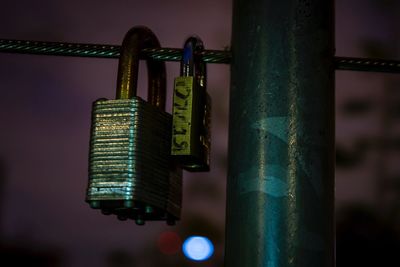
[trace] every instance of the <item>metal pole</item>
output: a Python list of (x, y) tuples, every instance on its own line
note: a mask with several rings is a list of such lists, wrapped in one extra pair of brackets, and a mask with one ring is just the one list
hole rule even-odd
[(234, 0), (233, 16), (232, 57), (230, 104), (229, 159), (227, 194), (227, 218), (225, 267), (321, 267), (334, 266), (334, 64), (334, 9), (333, 0)]

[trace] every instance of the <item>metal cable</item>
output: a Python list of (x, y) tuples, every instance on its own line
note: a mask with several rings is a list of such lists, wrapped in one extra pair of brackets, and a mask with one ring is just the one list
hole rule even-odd
[(375, 59), (363, 58), (338, 57), (337, 57), (335, 57), (335, 68), (339, 70), (345, 70), (362, 71), (375, 72), (398, 73), (400, 73), (400, 61), (392, 60)]
[[(67, 43), (55, 42), (28, 41), (24, 40), (14, 40), (0, 39), (0, 52), (48, 55), (83, 57), (112, 58), (118, 58), (120, 54), (120, 46), (114, 45), (90, 44)], [(182, 49), (170, 48), (161, 48), (159, 49), (144, 49), (142, 57), (143, 59), (148, 58), (164, 61), (181, 61)], [(230, 53), (227, 51), (209, 50), (205, 50), (200, 53), (204, 62), (209, 63), (222, 63), (229, 64), (230, 60)]]
[[(76, 57), (116, 58), (119, 57), (120, 46), (114, 45), (90, 44), (51, 42), (16, 40), (0, 39), (0, 52), (46, 55), (71, 56)], [(335, 69), (340, 70), (365, 71), (377, 72), (400, 73), (400, 61), (394, 60), (372, 59), (366, 58), (334, 57)], [(182, 49), (170, 48), (159, 48), (155, 49), (143, 49), (142, 59), (149, 58), (164, 61), (181, 61)], [(212, 50), (205, 50), (200, 53), (204, 62), (209, 63), (216, 63), (229, 64), (231, 61), (231, 55), (230, 51)]]

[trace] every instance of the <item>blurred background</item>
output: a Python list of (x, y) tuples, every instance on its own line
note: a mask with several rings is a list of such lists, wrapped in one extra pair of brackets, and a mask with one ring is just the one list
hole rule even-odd
[[(208, 64), (208, 90), (213, 100), (212, 121), (212, 172), (193, 174), (184, 173), (184, 194), (182, 220), (173, 228), (157, 221), (138, 228), (133, 221), (121, 221), (92, 209), (84, 202), (87, 179), (91, 103), (99, 97), (114, 98), (116, 85), (117, 60), (6, 54), (0, 53), (0, 254), (2, 260), (10, 259), (14, 266), (119, 266), (223, 266), (229, 84), (229, 65)], [(400, 248), (399, 234), (400, 225), (400, 75), (336, 71), (336, 129), (337, 159), (336, 178), (337, 266), (395, 266), (396, 255)], [(186, 37), (194, 33), (203, 38), (206, 48), (222, 50), (230, 45), (232, 0), (183, 1), (179, 0), (57, 1), (2, 0), (0, 12), (0, 38), (108, 44), (120, 44), (124, 35), (133, 25), (145, 25), (153, 30), (164, 47), (181, 47)], [(400, 59), (400, 0), (336, 0), (336, 56), (346, 56)], [(182, 242), (191, 235), (206, 235), (215, 245), (214, 255), (205, 262), (192, 262), (185, 258), (181, 249)], [(179, 71), (179, 63), (168, 62), (167, 67), (170, 104), (173, 80)], [(146, 70), (143, 63), (140, 68), (139, 96), (146, 96)]]

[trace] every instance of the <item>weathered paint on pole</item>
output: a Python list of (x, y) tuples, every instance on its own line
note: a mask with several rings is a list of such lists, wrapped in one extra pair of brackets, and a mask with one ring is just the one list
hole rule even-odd
[(227, 217), (225, 267), (334, 267), (334, 67), (334, 9), (333, 0), (234, 0), (232, 38), (232, 53), (233, 58), (231, 74), (229, 144), (229, 163), (227, 193)]

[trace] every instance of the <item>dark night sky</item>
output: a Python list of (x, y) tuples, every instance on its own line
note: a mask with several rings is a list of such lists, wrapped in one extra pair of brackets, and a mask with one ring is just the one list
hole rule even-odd
[[(163, 231), (176, 229), (160, 223), (149, 223), (143, 228), (137, 227), (132, 221), (122, 222), (90, 209), (84, 200), (87, 183), (87, 165), (91, 102), (100, 97), (114, 98), (117, 67), (117, 60), (89, 59), (0, 54), (0, 85), (2, 92), (0, 118), (4, 126), (1, 132), (0, 155), (7, 172), (3, 200), (1, 233), (9, 240), (22, 239), (29, 244), (40, 244), (58, 247), (67, 254), (68, 266), (104, 266), (104, 258), (111, 249), (120, 249), (134, 253), (140, 253), (142, 245), (155, 246), (158, 235)], [(164, 47), (181, 47), (185, 38), (192, 34), (200, 35), (208, 49), (222, 49), (230, 43), (231, 1), (40, 1), (9, 1), (2, 4), (0, 19), (0, 36), (6, 38), (116, 44), (120, 44), (124, 35), (134, 25), (145, 25), (155, 32)], [(213, 131), (219, 134), (213, 136), (213, 170), (210, 174), (195, 175), (185, 180), (185, 191), (190, 190), (190, 184), (197, 179), (209, 181), (224, 191), (226, 175), (224, 165), (226, 161), (229, 72), (229, 65), (213, 65), (208, 67), (209, 75), (208, 83), (211, 96), (214, 100)], [(203, 213), (222, 226), (224, 219), (224, 194), (214, 203), (185, 197), (183, 216), (187, 213)], [(178, 63), (167, 63), (169, 91), (171, 89), (174, 76), (178, 74)], [(144, 78), (139, 81), (143, 89), (147, 83)]]
[[(0, 54), (0, 86), (2, 94), (0, 100), (0, 159), (6, 170), (2, 199), (1, 220), (1, 233), (6, 240), (24, 240), (28, 244), (39, 244), (56, 247), (65, 252), (69, 266), (103, 266), (104, 256), (111, 248), (120, 248), (137, 254), (143, 243), (155, 244), (158, 235), (166, 229), (175, 230), (160, 223), (149, 223), (144, 227), (138, 227), (132, 222), (119, 222), (113, 217), (104, 216), (88, 207), (84, 200), (87, 183), (87, 164), (91, 102), (100, 97), (113, 98), (115, 90), (117, 61), (110, 59), (89, 59)], [(145, 25), (155, 32), (164, 47), (180, 47), (187, 36), (194, 33), (200, 36), (208, 49), (222, 49), (230, 44), (232, 6), (230, 0), (182, 1), (178, 0), (116, 1), (7, 1), (3, 0), (0, 12), (0, 38), (93, 43), (119, 44), (127, 30), (134, 25)], [(225, 192), (229, 77), (229, 65), (208, 65), (208, 84), (213, 103), (212, 173), (185, 176), (185, 186), (183, 223), (187, 212), (203, 214), (222, 227), (224, 222), (225, 196), (210, 200), (200, 200), (190, 196), (189, 191), (191, 186), (199, 181), (209, 182), (221, 191)], [(373, 1), (351, 0), (336, 0), (336, 50), (338, 56), (365, 56), (361, 44), (365, 40), (399, 44), (400, 36), (395, 12), (374, 6)], [(384, 85), (384, 75), (359, 73), (337, 72), (337, 104), (338, 108), (350, 96), (358, 97), (366, 95), (379, 98), (380, 93), (376, 90)], [(369, 120), (355, 123), (347, 120), (337, 111), (337, 141), (345, 144), (361, 133), (373, 133), (379, 130), (379, 123), (373, 114)], [(360, 199), (368, 202), (371, 192), (369, 184), (347, 179), (337, 179), (337, 203)], [(178, 63), (167, 63), (169, 91), (178, 72)], [(355, 171), (368, 179), (369, 167), (365, 166)], [(338, 171), (338, 177), (357, 176), (352, 173)], [(399, 55), (399, 45), (392, 47), (391, 56)], [(146, 80), (141, 78), (140, 87), (145, 87)]]

